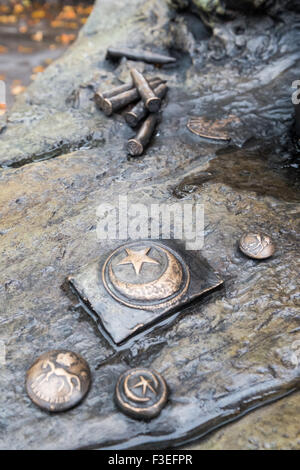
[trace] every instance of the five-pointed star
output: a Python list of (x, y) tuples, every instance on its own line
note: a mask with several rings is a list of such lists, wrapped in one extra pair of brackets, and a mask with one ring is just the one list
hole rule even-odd
[(154, 394), (156, 394), (155, 390), (153, 388), (150, 384), (150, 380), (146, 380), (143, 376), (139, 376), (140, 380), (133, 388), (136, 388), (141, 386), (143, 387), (142, 394), (145, 395), (148, 387)]
[(129, 249), (131, 248), (126, 248), (126, 253), (127, 251), (128, 256), (118, 263), (118, 265), (131, 264), (132, 264), (134, 268), (137, 275), (139, 274), (143, 264), (144, 263), (160, 264), (157, 261), (149, 257), (147, 254), (150, 250), (150, 247), (149, 247), (142, 250), (136, 251)]

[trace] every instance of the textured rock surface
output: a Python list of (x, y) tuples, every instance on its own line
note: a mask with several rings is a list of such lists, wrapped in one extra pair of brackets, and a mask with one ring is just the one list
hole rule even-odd
[(274, 7), (275, 9), (284, 7), (296, 10), (299, 6), (297, 0), (292, 0), (288, 1), (282, 0), (209, 0), (168, 0), (171, 6), (180, 10), (188, 8), (201, 15), (205, 14), (209, 17), (216, 15), (227, 16), (233, 15), (237, 11), (241, 12), (260, 11), (271, 11)]
[[(297, 286), (299, 267), (299, 251), (296, 243), (300, 196), (296, 186), (297, 155), (290, 133), (293, 121), (290, 84), (299, 77), (299, 16), (284, 11), (279, 18), (249, 17), (218, 25), (210, 39), (197, 18), (184, 16), (175, 19), (162, 1), (132, 0), (125, 11), (122, 0), (100, 0), (78, 40), (65, 56), (47, 69), (18, 101), (1, 134), (0, 162), (4, 168), (0, 175), (1, 253), (0, 293), (1, 297), (0, 362), (0, 440), (2, 448), (86, 448), (154, 446), (168, 447), (201, 435), (252, 409), (298, 388), (300, 368), (299, 292)], [(202, 253), (225, 280), (225, 287), (186, 309), (146, 335), (142, 335), (117, 351), (102, 337), (65, 282), (67, 276), (117, 245), (116, 241), (99, 241), (96, 234), (98, 205), (106, 200), (117, 205), (119, 194), (130, 194), (129, 202), (189, 202), (205, 204), (205, 242)], [(173, 52), (178, 58), (178, 65), (158, 70), (170, 83), (169, 100), (155, 139), (143, 157), (129, 160), (124, 149), (126, 140), (134, 134), (119, 115), (109, 119), (96, 110), (92, 100), (93, 88), (101, 83), (104, 89), (117, 81), (115, 77), (127, 79), (130, 62), (113, 65), (104, 60), (106, 46), (123, 43), (132, 46), (151, 45), (159, 53)], [(81, 406), (63, 414), (51, 416), (32, 405), (24, 390), (25, 371), (37, 356), (48, 349), (73, 349), (89, 362), (94, 377), (91, 391)], [(152, 367), (163, 374), (171, 389), (170, 401), (159, 417), (147, 424), (125, 417), (115, 407), (112, 396), (118, 374), (133, 366)], [(212, 119), (222, 119), (230, 114), (238, 116), (231, 128), (232, 143), (227, 145), (202, 140), (187, 130), (188, 117), (199, 115)], [(242, 232), (249, 228), (269, 233), (279, 246), (274, 257), (264, 262), (247, 259), (238, 251), (236, 243)], [(159, 72), (152, 66), (139, 63), (138, 67), (152, 76)], [(202, 31), (203, 41), (194, 31)], [(38, 158), (44, 161), (30, 163)]]
[(261, 408), (253, 412), (236, 422), (222, 428), (205, 439), (185, 447), (185, 450), (193, 449), (196, 450), (299, 450), (300, 444), (299, 423), (298, 418), (300, 410), (300, 400), (299, 393), (297, 393), (266, 407)]

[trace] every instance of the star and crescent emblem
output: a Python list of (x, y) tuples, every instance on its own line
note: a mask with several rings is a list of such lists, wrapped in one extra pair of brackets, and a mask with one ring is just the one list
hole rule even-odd
[(148, 419), (157, 416), (166, 403), (168, 395), (168, 391), (166, 383), (163, 377), (156, 371), (148, 369), (137, 368), (128, 370), (121, 375), (116, 385), (115, 394), (117, 405), (127, 414), (136, 418)]
[(113, 298), (124, 304), (131, 307), (145, 309), (159, 308), (167, 304), (172, 304), (186, 292), (189, 284), (190, 276), (188, 268), (184, 262), (178, 254), (164, 245), (154, 242), (144, 242), (132, 242), (122, 246), (115, 250), (108, 258), (104, 264), (102, 271), (102, 277), (104, 285)]

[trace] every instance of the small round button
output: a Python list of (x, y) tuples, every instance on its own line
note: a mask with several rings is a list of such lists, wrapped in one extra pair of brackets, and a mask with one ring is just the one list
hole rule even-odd
[(138, 369), (132, 369), (122, 374), (119, 379), (116, 386), (115, 395), (116, 402), (119, 408), (126, 414), (134, 418), (147, 420), (158, 416), (167, 401), (168, 393), (166, 382), (160, 374), (154, 371), (147, 369)]
[(242, 235), (239, 244), (240, 250), (246, 255), (252, 258), (257, 259), (264, 259), (268, 258), (274, 254), (275, 250), (275, 246), (271, 238), (267, 235), (263, 233), (246, 233)]
[(27, 372), (26, 377), (26, 389), (29, 396), (33, 402), (41, 408), (53, 412), (64, 411), (78, 404), (88, 392), (91, 381), (91, 375), (89, 367), (86, 361), (80, 356), (72, 351), (62, 350), (54, 350), (43, 354), (37, 359)]

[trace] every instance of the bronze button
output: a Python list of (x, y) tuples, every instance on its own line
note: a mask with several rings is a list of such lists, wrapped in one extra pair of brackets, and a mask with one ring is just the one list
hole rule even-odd
[(78, 404), (84, 397), (89, 389), (91, 381), (91, 375), (89, 367), (86, 361), (80, 356), (73, 352), (65, 350), (54, 350), (43, 354), (37, 359), (27, 372), (26, 377), (26, 389), (29, 396), (33, 402), (41, 408), (53, 412), (64, 411)]
[(230, 141), (231, 139), (229, 132), (232, 125), (236, 125), (240, 122), (238, 118), (232, 114), (227, 117), (220, 120), (211, 120), (204, 117), (199, 116), (191, 117), (187, 124), (187, 128), (193, 133), (201, 137), (208, 139), (223, 141)]
[(223, 283), (214, 270), (200, 254), (196, 256), (194, 251), (183, 250), (177, 243), (170, 240), (138, 240), (127, 242), (109, 253), (105, 253), (90, 264), (83, 267), (76, 274), (68, 277), (69, 281), (86, 305), (86, 310), (96, 322), (101, 333), (106, 332), (115, 344), (120, 344), (150, 327), (155, 322), (161, 321), (167, 314), (174, 313), (190, 302), (216, 288)]
[(242, 236), (239, 242), (239, 246), (241, 251), (246, 255), (252, 258), (257, 259), (264, 259), (268, 258), (273, 255), (275, 250), (275, 246), (271, 238), (267, 235), (263, 233), (246, 233), (242, 235)]
[(119, 379), (116, 386), (115, 395), (116, 402), (119, 408), (126, 414), (134, 418), (147, 420), (158, 416), (167, 401), (168, 393), (166, 382), (160, 374), (154, 371), (147, 369), (137, 369), (132, 369), (122, 374)]
[(190, 273), (188, 267), (179, 254), (158, 243), (146, 243), (141, 242), (125, 246), (121, 246), (110, 255), (103, 266), (102, 273), (103, 284), (112, 297), (122, 304), (139, 309), (155, 309), (160, 308), (162, 304), (167, 305), (172, 305), (185, 294), (190, 282)]

